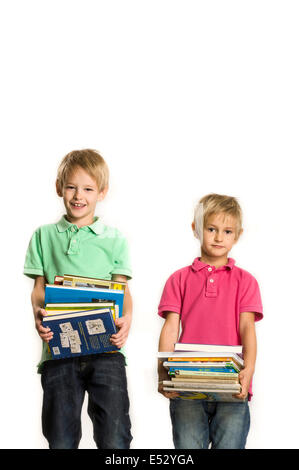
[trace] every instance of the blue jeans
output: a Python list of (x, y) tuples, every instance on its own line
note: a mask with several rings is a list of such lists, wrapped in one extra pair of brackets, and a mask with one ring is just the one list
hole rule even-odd
[(124, 357), (120, 352), (111, 354), (100, 354), (67, 359), (45, 361), (42, 371), (42, 384), (44, 392), (42, 415), (42, 421), (43, 433), (49, 443), (49, 448), (72, 449), (78, 448), (81, 437), (81, 411), (86, 390), (88, 394), (88, 413), (93, 423), (94, 439), (98, 448), (105, 449), (129, 449), (132, 438), (130, 431), (131, 425), (129, 415), (129, 400), (127, 390), (127, 383)]
[(233, 403), (221, 402), (208, 402), (190, 399), (186, 400), (177, 398), (175, 399), (170, 399), (170, 414), (172, 422), (173, 436), (174, 445), (176, 449), (208, 449), (210, 444), (212, 449), (244, 449), (250, 425), (250, 418), (248, 402)]

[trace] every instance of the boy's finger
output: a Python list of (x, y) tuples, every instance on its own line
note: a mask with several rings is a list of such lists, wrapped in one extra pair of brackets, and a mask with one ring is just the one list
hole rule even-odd
[(236, 398), (242, 399), (246, 398), (246, 397), (248, 393), (248, 391), (244, 389), (243, 391), (243, 388), (239, 394), (232, 395)]
[(51, 331), (49, 327), (44, 327), (40, 324), (37, 328), (39, 332), (44, 333), (50, 332)]
[(41, 308), (38, 310), (38, 314), (43, 317), (46, 316), (47, 316), (47, 314), (46, 310), (45, 310)]
[(129, 335), (128, 334), (127, 330), (122, 330), (118, 332), (119, 333), (113, 334), (111, 336), (111, 338), (114, 339), (119, 340), (117, 339), (125, 338)]
[(162, 392), (165, 397), (170, 399), (171, 398), (175, 398), (179, 396), (176, 392)]
[(40, 334), (41, 339), (46, 342), (48, 343), (53, 337), (53, 334)]
[(115, 341), (111, 342), (112, 344), (113, 345), (119, 348), (123, 346), (125, 344), (125, 340), (120, 340), (122, 341)]

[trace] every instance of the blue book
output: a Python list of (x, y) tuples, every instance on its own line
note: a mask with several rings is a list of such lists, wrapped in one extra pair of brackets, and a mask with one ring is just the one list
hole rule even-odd
[(65, 303), (86, 302), (84, 303), (93, 302), (97, 302), (100, 300), (110, 300), (114, 301), (118, 305), (119, 313), (119, 318), (122, 314), (123, 303), (124, 295), (124, 291), (119, 289), (115, 290), (114, 289), (81, 287), (71, 287), (67, 286), (46, 284), (45, 289), (45, 305), (49, 303)]
[(106, 309), (99, 309), (53, 315), (46, 316), (43, 320), (43, 326), (50, 328), (54, 334), (52, 340), (50, 340), (49, 345), (53, 359), (59, 359), (86, 355), (114, 351), (119, 351), (117, 347), (111, 344), (110, 339), (111, 335), (117, 332), (110, 307)]
[(169, 374), (176, 374), (176, 371), (199, 372), (213, 372), (218, 373), (216, 372), (231, 373), (236, 373), (236, 370), (232, 367), (185, 367), (181, 366), (183, 367), (169, 367)]

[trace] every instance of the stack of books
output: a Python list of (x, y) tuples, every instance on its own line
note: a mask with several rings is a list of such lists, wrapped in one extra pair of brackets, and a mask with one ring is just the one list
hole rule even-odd
[(49, 349), (53, 359), (58, 359), (107, 352), (118, 351), (117, 347), (113, 346), (110, 341), (111, 335), (117, 332), (114, 320), (122, 315), (123, 302), (126, 283), (117, 281), (87, 278), (69, 275), (55, 277), (54, 284), (45, 284), (45, 309), (47, 313), (43, 320), (43, 325), (50, 328), (54, 334), (52, 339), (49, 343)]
[(179, 398), (186, 399), (197, 399), (209, 401), (239, 402), (243, 400), (233, 397), (241, 391), (241, 386), (239, 380), (239, 372), (243, 367), (242, 346), (214, 345), (192, 344), (176, 343), (175, 347), (175, 351), (171, 353), (167, 352), (159, 353), (158, 358), (168, 373), (168, 380), (163, 380), (163, 391), (176, 392)]

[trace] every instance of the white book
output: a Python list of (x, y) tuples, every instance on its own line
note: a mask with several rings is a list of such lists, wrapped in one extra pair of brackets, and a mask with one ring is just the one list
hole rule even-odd
[(174, 351), (182, 351), (189, 352), (187, 351), (205, 352), (214, 353), (219, 352), (227, 354), (230, 353), (242, 353), (242, 345), (216, 345), (206, 344), (186, 343), (175, 343)]
[(185, 390), (185, 389), (208, 390), (215, 390), (220, 389), (228, 391), (232, 391), (234, 393), (240, 392), (241, 388), (240, 384), (219, 384), (209, 383), (205, 384), (193, 382), (180, 382), (179, 384), (175, 382), (164, 380), (163, 382), (163, 386), (168, 387)]

